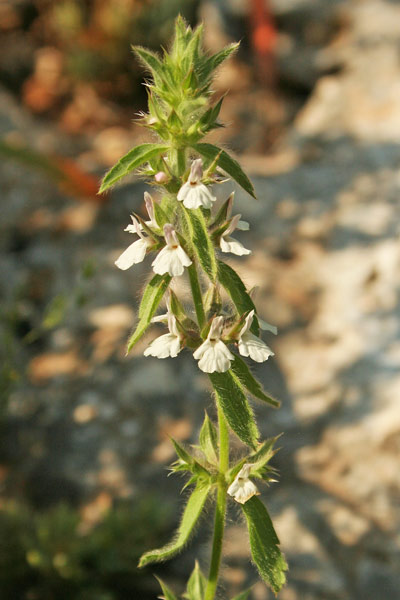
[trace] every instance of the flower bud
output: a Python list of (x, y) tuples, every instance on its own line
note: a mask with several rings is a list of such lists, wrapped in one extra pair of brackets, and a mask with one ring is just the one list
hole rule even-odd
[(165, 172), (161, 171), (157, 173), (156, 173), (154, 177), (155, 181), (162, 184), (166, 183), (168, 180), (169, 179), (167, 174)]

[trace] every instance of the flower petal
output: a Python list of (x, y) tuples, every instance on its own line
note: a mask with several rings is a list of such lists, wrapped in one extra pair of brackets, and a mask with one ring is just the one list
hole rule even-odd
[(144, 356), (152, 356), (161, 359), (169, 357), (176, 357), (181, 350), (180, 338), (173, 334), (169, 333), (161, 336), (155, 339), (148, 347), (144, 352)]
[(195, 352), (193, 356), (196, 359), (200, 359), (198, 365), (201, 370), (206, 373), (221, 372), (227, 371), (230, 367), (231, 362), (234, 358), (234, 356), (227, 347), (221, 340), (213, 341), (206, 340)]
[(242, 356), (249, 357), (256, 362), (260, 363), (266, 361), (269, 357), (274, 355), (271, 349), (259, 338), (250, 332), (246, 332), (239, 340), (238, 345), (239, 352)]
[(247, 249), (238, 241), (231, 237), (226, 237), (222, 236), (220, 240), (220, 248), (222, 252), (228, 253), (232, 253), (239, 256), (251, 254), (251, 250)]
[(146, 254), (148, 244), (146, 239), (141, 238), (132, 243), (120, 256), (115, 262), (115, 265), (122, 270), (126, 270), (132, 266), (133, 264), (137, 264), (143, 261)]

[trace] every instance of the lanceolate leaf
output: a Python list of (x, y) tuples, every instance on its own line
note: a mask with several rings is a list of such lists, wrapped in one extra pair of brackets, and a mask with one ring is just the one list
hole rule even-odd
[(170, 589), (162, 580), (157, 577), (157, 579), (162, 589), (163, 595), (163, 599), (166, 600), (178, 600), (177, 598)]
[(226, 420), (231, 428), (242, 441), (250, 447), (255, 448), (258, 440), (258, 432), (254, 417), (240, 381), (232, 371), (228, 371), (223, 373), (215, 373), (209, 374), (217, 399), (224, 413)]
[(159, 144), (150, 143), (146, 143), (135, 147), (118, 161), (105, 176), (102, 181), (99, 192), (102, 193), (118, 182), (122, 178), (130, 173), (135, 169), (152, 158), (163, 153), (168, 150), (168, 146)]
[(162, 79), (164, 72), (164, 67), (159, 57), (153, 52), (145, 48), (138, 46), (132, 46), (132, 50), (138, 57), (142, 63), (144, 67), (150, 71), (155, 81), (159, 78)]
[[(240, 316), (253, 309), (255, 310), (255, 306), (251, 298), (247, 292), (246, 288), (243, 282), (236, 272), (228, 265), (222, 261), (218, 261), (219, 280), (231, 298)], [(257, 336), (259, 332), (257, 317), (254, 317), (250, 330)]]
[(201, 76), (207, 79), (218, 66), (238, 50), (239, 46), (239, 43), (232, 43), (213, 55), (205, 59), (200, 69)]
[(206, 589), (207, 584), (207, 580), (201, 571), (199, 565), (196, 560), (194, 569), (189, 579), (186, 592), (186, 593), (182, 596), (188, 600), (203, 600)]
[(139, 321), (134, 332), (128, 341), (127, 354), (142, 336), (146, 330), (150, 323), (164, 294), (168, 287), (172, 277), (168, 274), (161, 275), (155, 275), (146, 287), (139, 308)]
[(177, 532), (175, 540), (162, 548), (145, 553), (141, 558), (138, 567), (142, 567), (153, 562), (157, 562), (167, 560), (180, 552), (188, 541), (201, 514), (211, 486), (199, 483), (191, 494), (183, 514), (182, 519)]
[(218, 165), (229, 175), (248, 193), (255, 198), (255, 193), (253, 185), (237, 161), (224, 151), (212, 144), (206, 143), (197, 143), (193, 145), (193, 149), (197, 151), (201, 156), (209, 160), (211, 162), (219, 153)]
[(200, 447), (208, 461), (215, 464), (218, 462), (218, 436), (217, 431), (214, 425), (210, 420), (206, 412), (205, 417), (199, 436)]
[(215, 281), (217, 273), (217, 261), (215, 255), (214, 248), (209, 236), (205, 220), (203, 215), (200, 209), (184, 209), (189, 230), (190, 236), (193, 242), (193, 247), (198, 257), (200, 263), (202, 267), (211, 280), (211, 281)]
[(286, 581), (285, 572), (288, 567), (285, 559), (279, 548), (279, 540), (276, 534), (270, 517), (265, 507), (255, 495), (241, 506), (245, 515), (249, 534), (252, 557), (261, 577), (272, 589), (276, 593), (278, 593)]
[(231, 365), (231, 368), (241, 382), (252, 395), (261, 400), (266, 402), (272, 406), (277, 407), (281, 406), (279, 402), (264, 392), (260, 383), (255, 379), (246, 363), (238, 356), (236, 355), (234, 360)]

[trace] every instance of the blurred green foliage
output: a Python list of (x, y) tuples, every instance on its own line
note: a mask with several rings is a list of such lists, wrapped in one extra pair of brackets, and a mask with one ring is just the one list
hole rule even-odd
[(36, 512), (25, 505), (14, 502), (6, 503), (0, 515), (0, 588), (2, 598), (24, 600), (124, 600), (128, 598), (146, 598), (146, 592), (140, 589), (147, 574), (137, 570), (138, 559), (143, 549), (165, 534), (168, 522), (169, 511), (165, 504), (153, 497), (147, 497), (138, 502), (124, 502), (109, 511), (101, 522), (87, 533), (82, 533), (81, 518), (78, 511), (63, 504), (56, 506), (45, 512)]

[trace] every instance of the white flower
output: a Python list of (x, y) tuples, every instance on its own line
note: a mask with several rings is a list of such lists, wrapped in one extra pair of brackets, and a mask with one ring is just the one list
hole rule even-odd
[(193, 263), (180, 245), (175, 230), (171, 224), (165, 224), (163, 229), (166, 242), (166, 246), (161, 250), (155, 259), (152, 264), (153, 270), (156, 274), (162, 275), (168, 272), (170, 276), (179, 276), (183, 274), (184, 268), (189, 266)]
[(119, 268), (123, 270), (130, 268), (133, 264), (137, 264), (143, 261), (147, 251), (148, 245), (152, 243), (150, 238), (144, 236), (141, 231), (141, 226), (135, 217), (131, 216), (133, 224), (128, 225), (124, 230), (132, 233), (136, 233), (139, 237), (139, 239), (132, 243), (120, 256), (115, 262), (115, 265)]
[(227, 493), (235, 499), (239, 503), (243, 504), (247, 502), (251, 497), (255, 495), (259, 495), (258, 489), (254, 483), (249, 478), (251, 466), (250, 464), (244, 464), (244, 465), (237, 475), (235, 479), (229, 487)]
[(222, 234), (220, 240), (220, 247), (221, 251), (226, 253), (229, 252), (239, 256), (251, 254), (251, 250), (247, 249), (238, 241), (229, 235), (236, 229), (243, 229), (248, 223), (240, 220), (241, 215), (239, 214), (233, 217), (230, 222), (226, 230)]
[(243, 327), (240, 331), (238, 345), (239, 353), (243, 356), (252, 358), (255, 362), (265, 362), (269, 357), (274, 355), (271, 349), (258, 337), (250, 332), (250, 328), (254, 317), (254, 309), (247, 316)]
[(180, 201), (183, 201), (185, 208), (194, 209), (201, 207), (208, 209), (210, 209), (215, 201), (217, 199), (201, 181), (203, 174), (202, 163), (202, 159), (195, 159), (192, 163), (188, 180), (180, 189), (176, 198)]
[(181, 341), (179, 332), (177, 328), (175, 316), (169, 313), (168, 318), (169, 333), (156, 338), (148, 347), (144, 352), (144, 356), (153, 356), (161, 359), (169, 357), (176, 357), (181, 350)]
[(145, 192), (144, 195), (144, 199), (146, 207), (147, 212), (150, 220), (146, 221), (145, 222), (145, 223), (148, 227), (153, 228), (159, 229), (158, 223), (157, 222), (155, 218), (154, 205), (154, 201), (151, 195), (147, 192)]
[(194, 358), (199, 361), (198, 366), (203, 372), (210, 373), (217, 372), (221, 373), (227, 371), (230, 367), (230, 362), (234, 359), (234, 355), (230, 352), (228, 348), (220, 338), (222, 333), (224, 317), (220, 316), (214, 318), (211, 324), (210, 330), (206, 340), (203, 343), (193, 354)]

